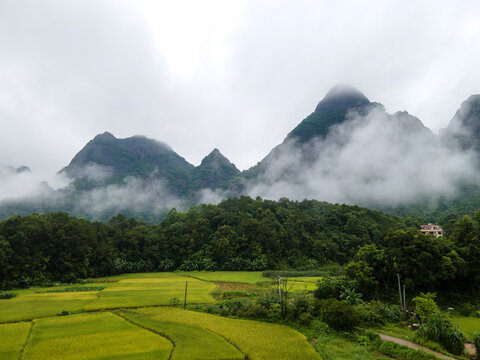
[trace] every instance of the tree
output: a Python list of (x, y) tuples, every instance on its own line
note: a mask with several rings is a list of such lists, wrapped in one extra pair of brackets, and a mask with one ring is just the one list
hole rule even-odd
[(415, 309), (416, 313), (422, 321), (422, 324), (425, 319), (431, 315), (439, 312), (439, 309), (435, 301), (436, 295), (435, 293), (422, 293), (413, 299), (415, 303)]

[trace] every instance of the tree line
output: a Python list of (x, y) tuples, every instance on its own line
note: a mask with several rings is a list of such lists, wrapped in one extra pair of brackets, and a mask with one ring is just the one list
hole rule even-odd
[(329, 262), (346, 265), (347, 274), (371, 292), (380, 287), (393, 288), (392, 274), (401, 273), (412, 287), (424, 290), (434, 290), (447, 284), (449, 289), (480, 283), (478, 232), (480, 220), (480, 213), (473, 218), (467, 217), (450, 221), (451, 234), (448, 238), (436, 239), (422, 235), (413, 227), (416, 219), (404, 219), (356, 206), (340, 205), (312, 200), (296, 201), (285, 199), (273, 201), (245, 197), (226, 199), (218, 205), (201, 205), (192, 207), (186, 212), (169, 211), (163, 221), (151, 225), (120, 214), (113, 217), (106, 223), (76, 218), (64, 213), (31, 214), (26, 216), (13, 216), (0, 222), (0, 287), (4, 289), (56, 282), (72, 282), (79, 279), (131, 272), (184, 270), (254, 270), (277, 269), (314, 269)]

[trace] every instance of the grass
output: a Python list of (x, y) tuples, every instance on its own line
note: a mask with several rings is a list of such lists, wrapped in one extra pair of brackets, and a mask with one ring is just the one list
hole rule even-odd
[(318, 338), (315, 344), (315, 348), (321, 356), (323, 360), (365, 360), (376, 359), (376, 352), (368, 350), (367, 348), (361, 345), (350, 342), (340, 337), (335, 337), (324, 335)]
[(135, 313), (144, 315), (153, 320), (163, 322), (175, 322), (194, 326), (209, 330), (221, 336), (234, 345), (251, 360), (259, 360), (282, 359), (296, 360), (321, 359), (307, 340), (305, 336), (286, 326), (255, 321), (224, 318), (208, 314), (174, 308), (162, 307), (153, 308), (137, 309)]
[(209, 360), (223, 359), (238, 360), (244, 359), (244, 355), (231, 344), (222, 337), (208, 330), (196, 326), (157, 320), (151, 318), (145, 315), (128, 312), (122, 312), (120, 313), (134, 323), (152, 330), (159, 333), (172, 340), (175, 345), (171, 360), (192, 360), (196, 359)]
[(378, 332), (391, 336), (401, 339), (410, 341), (414, 342), (415, 332), (410, 329), (410, 328), (406, 326), (404, 327), (400, 327), (396, 325), (390, 324), (388, 324), (379, 329), (378, 328)]
[(242, 283), (255, 284), (260, 281), (270, 280), (270, 278), (264, 277), (262, 276), (262, 272), (258, 271), (257, 272), (241, 271), (217, 271), (213, 272), (203, 271), (194, 271), (190, 272), (184, 272), (178, 273), (179, 275), (188, 276), (207, 281), (228, 282), (238, 282)]
[(74, 360), (89, 359), (168, 359), (173, 348), (172, 343), (165, 338), (131, 324), (123, 319), (110, 313), (98, 313), (94, 314), (80, 314), (63, 317), (55, 317), (35, 320), (30, 340), (23, 354), (23, 359), (70, 359)]
[(455, 316), (451, 318), (452, 323), (457, 324), (467, 337), (469, 341), (473, 341), (473, 333), (476, 332), (480, 332), (480, 318), (466, 317), (459, 316)]
[(0, 360), (14, 359), (18, 359), (21, 351), (26, 341), (29, 332), (31, 327), (31, 323), (27, 322), (21, 322), (23, 323), (5, 324), (0, 324)]

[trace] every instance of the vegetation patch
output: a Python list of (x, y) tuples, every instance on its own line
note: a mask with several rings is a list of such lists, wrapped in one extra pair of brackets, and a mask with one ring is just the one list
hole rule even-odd
[(10, 292), (6, 292), (0, 291), (0, 300), (6, 299), (10, 299), (15, 297), (16, 296), (18, 295), (15, 293)]
[(387, 341), (383, 341), (380, 347), (380, 351), (384, 354), (389, 356), (395, 359), (402, 360), (436, 360), (439, 359), (435, 356), (427, 353), (421, 350), (415, 350), (402, 345), (397, 344), (393, 342)]
[(216, 333), (223, 337), (235, 346), (251, 360), (266, 360), (281, 359), (298, 360), (321, 359), (307, 340), (305, 336), (286, 326), (255, 321), (223, 318), (218, 316), (174, 308), (159, 307), (155, 308), (138, 309), (136, 312), (143, 314), (154, 320), (161, 321), (168, 321), (191, 325), (207, 329)]
[(250, 284), (241, 283), (233, 282), (220, 282), (216, 281), (215, 283), (220, 290), (257, 290), (257, 286)]
[(35, 320), (30, 339), (23, 353), (23, 359), (33, 359), (37, 360), (48, 359), (104, 359), (108, 358), (129, 359), (168, 359), (173, 348), (172, 343), (163, 337), (136, 326), (110, 313), (103, 313), (99, 314), (80, 314), (69, 316), (48, 318)]
[(105, 289), (105, 287), (93, 286), (83, 286), (79, 287), (71, 287), (58, 289), (40, 290), (36, 292), (39, 293), (54, 293), (73, 292), (81, 292), (96, 291), (100, 291)]

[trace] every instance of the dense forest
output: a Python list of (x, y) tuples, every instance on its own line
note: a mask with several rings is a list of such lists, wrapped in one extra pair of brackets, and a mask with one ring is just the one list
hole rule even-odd
[(184, 270), (219, 270), (314, 269), (325, 264), (336, 263), (344, 265), (347, 277), (356, 283), (365, 295), (394, 291), (398, 272), (410, 290), (460, 292), (467, 294), (478, 290), (480, 282), (480, 211), (475, 216), (452, 219), (444, 226), (448, 236), (439, 239), (418, 233), (417, 227), (422, 220), (413, 218), (403, 219), (356, 206), (336, 205), (313, 200), (298, 202), (285, 199), (274, 201), (241, 197), (225, 200), (217, 205), (198, 205), (183, 213), (171, 209), (162, 223), (149, 225), (120, 214), (111, 218), (107, 223), (76, 218), (64, 213), (31, 214), (27, 216), (14, 216), (0, 222), (0, 288), (5, 289), (57, 282), (72, 282), (80, 279), (129, 272)]

